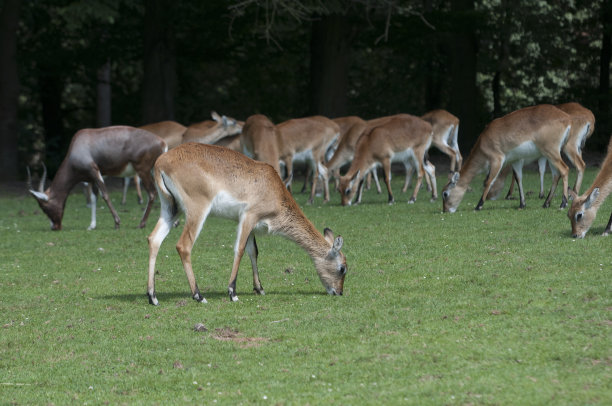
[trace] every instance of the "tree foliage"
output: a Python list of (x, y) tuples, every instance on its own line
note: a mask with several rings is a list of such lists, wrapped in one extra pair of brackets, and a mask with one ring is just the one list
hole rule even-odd
[[(322, 111), (321, 100), (344, 92), (339, 111), (368, 118), (400, 112), (419, 114), (434, 108), (445, 108), (461, 117), (463, 123), (471, 122), (471, 129), (459, 135), (466, 150), (489, 119), (530, 104), (577, 101), (594, 110), (598, 121), (595, 135), (586, 147), (605, 145), (611, 130), (609, 106), (610, 88), (600, 76), (601, 66), (607, 66), (602, 48), (610, 0), (435, 0), (427, 2), (408, 0), (306, 0), (246, 0), (193, 2), (178, 0), (169, 3), (164, 17), (173, 31), (176, 89), (173, 99), (173, 118), (185, 125), (208, 118), (211, 109), (243, 120), (253, 113), (267, 113), (275, 122)], [(76, 129), (95, 126), (97, 72), (101, 65), (110, 60), (112, 93), (113, 124), (144, 125), (142, 100), (146, 55), (144, 33), (146, 10), (152, 3), (132, 0), (22, 0), (17, 57), (20, 86), (19, 101), (19, 145), (22, 164), (33, 158), (46, 160), (52, 170), (58, 166)], [(342, 40), (347, 46), (346, 67), (337, 74), (346, 76), (346, 84), (330, 93), (321, 92), (322, 86), (335, 87), (340, 80), (317, 82), (313, 64), (336, 65), (339, 58), (313, 59), (318, 47), (332, 44), (312, 43), (313, 29), (331, 16), (339, 16), (347, 23)], [(313, 102), (315, 91), (320, 93), (319, 102)], [(458, 69), (468, 69), (462, 77)]]

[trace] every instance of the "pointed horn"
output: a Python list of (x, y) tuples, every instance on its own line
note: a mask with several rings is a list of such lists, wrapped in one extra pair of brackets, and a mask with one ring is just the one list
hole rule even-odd
[(29, 167), (29, 166), (26, 167), (27, 173), (27, 187), (30, 191), (32, 188), (31, 177), (31, 173)]
[(43, 169), (43, 173), (39, 186), (39, 192), (44, 192), (44, 186), (46, 179), (47, 173), (47, 169), (44, 163), (42, 163)]

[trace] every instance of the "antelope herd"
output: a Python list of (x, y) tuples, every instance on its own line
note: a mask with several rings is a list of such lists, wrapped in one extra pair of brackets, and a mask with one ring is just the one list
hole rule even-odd
[[(492, 121), (480, 134), (465, 161), (460, 153), (458, 139), (459, 119), (445, 110), (435, 110), (418, 117), (406, 113), (367, 120), (354, 116), (331, 119), (321, 116), (298, 118), (276, 124), (263, 114), (252, 115), (244, 122), (212, 113), (212, 119), (186, 126), (171, 120), (137, 127), (119, 126), (81, 130), (75, 134), (67, 154), (48, 189), (44, 189), (46, 169), (37, 191), (33, 189), (28, 168), (28, 187), (56, 231), (61, 229), (66, 200), (71, 189), (80, 182), (89, 182), (92, 205), (90, 230), (96, 227), (96, 196), (99, 191), (108, 206), (118, 229), (120, 220), (107, 193), (104, 176), (135, 177), (137, 186), (141, 180), (148, 195), (148, 202), (139, 226), (144, 228), (157, 189), (161, 203), (161, 215), (149, 237), (149, 265), (147, 293), (151, 304), (158, 304), (154, 286), (156, 257), (160, 246), (181, 213), (185, 214), (185, 224), (177, 246), (194, 300), (205, 302), (196, 283), (191, 262), (191, 250), (209, 214), (230, 218), (239, 222), (228, 291), (231, 301), (237, 300), (236, 282), (239, 265), (245, 250), (251, 260), (254, 292), (264, 295), (257, 265), (258, 251), (254, 233), (258, 229), (282, 235), (294, 241), (310, 255), (322, 284), (330, 295), (341, 295), (347, 269), (346, 260), (341, 250), (344, 240), (327, 229), (321, 234), (304, 215), (291, 194), (295, 162), (303, 162), (308, 170), (310, 189), (309, 205), (314, 202), (319, 181), (322, 187), (324, 204), (330, 200), (329, 184), (332, 177), (342, 205), (360, 203), (367, 178), (372, 176), (380, 193), (376, 168), (382, 167), (390, 205), (396, 201), (391, 188), (391, 164), (402, 163), (406, 171), (405, 192), (414, 171), (416, 178), (413, 192), (407, 203), (415, 203), (424, 177), (433, 202), (438, 197), (435, 168), (428, 158), (428, 150), (434, 146), (450, 158), (449, 182), (442, 189), (442, 212), (455, 212), (477, 173), (486, 172), (482, 196), (474, 209), (481, 210), (486, 199), (495, 199), (503, 189), (505, 177), (513, 173), (508, 199), (516, 182), (520, 198), (519, 208), (525, 208), (525, 193), (522, 182), (522, 170), (525, 164), (537, 161), (540, 174), (540, 198), (544, 197), (544, 174), (547, 162), (554, 176), (543, 206), (549, 207), (560, 179), (562, 184), (560, 209), (572, 202), (568, 212), (573, 238), (583, 238), (593, 222), (600, 206), (612, 190), (612, 142), (597, 177), (584, 194), (579, 195), (585, 167), (581, 149), (594, 130), (595, 119), (591, 111), (575, 102), (557, 105), (543, 104), (520, 109)], [(569, 168), (562, 155), (576, 168), (577, 178), (572, 190), (568, 184)], [(611, 233), (612, 215), (603, 234)]]

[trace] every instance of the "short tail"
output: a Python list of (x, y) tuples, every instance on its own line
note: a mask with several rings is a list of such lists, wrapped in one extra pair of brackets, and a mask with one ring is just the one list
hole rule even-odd
[(161, 211), (160, 215), (170, 221), (174, 221), (179, 213), (179, 209), (175, 195), (174, 187), (170, 178), (162, 171), (156, 168), (155, 173), (155, 182), (161, 204)]

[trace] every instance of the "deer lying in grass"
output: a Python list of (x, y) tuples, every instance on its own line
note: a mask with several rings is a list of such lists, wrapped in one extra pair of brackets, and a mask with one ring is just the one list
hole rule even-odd
[(151, 172), (156, 159), (167, 150), (166, 144), (162, 139), (147, 131), (127, 126), (114, 126), (97, 129), (82, 129), (74, 135), (67, 154), (48, 189), (43, 192), (45, 179), (43, 175), (38, 191), (31, 189), (31, 178), (28, 176), (28, 185), (32, 194), (45, 214), (50, 218), (52, 230), (60, 230), (66, 201), (72, 188), (81, 181), (96, 184), (91, 199), (92, 217), (88, 231), (96, 228), (96, 188), (100, 191), (110, 210), (115, 222), (115, 228), (119, 228), (120, 220), (109, 198), (102, 175), (122, 177), (132, 176), (135, 172), (141, 178), (149, 199), (140, 224), (140, 228), (144, 227), (155, 197), (155, 189)]
[(255, 161), (242, 154), (219, 146), (189, 143), (171, 150), (158, 159), (154, 169), (155, 181), (161, 202), (161, 215), (153, 231), (149, 236), (149, 260), (147, 293), (151, 304), (158, 305), (155, 290), (155, 264), (160, 245), (168, 234), (174, 221), (182, 210), (185, 214), (185, 225), (176, 247), (182, 261), (193, 299), (206, 303), (196, 284), (191, 261), (192, 248), (209, 214), (237, 220), (238, 225), (233, 264), (228, 289), (230, 300), (237, 301), (236, 282), (239, 265), (245, 249), (250, 258), (253, 272), (253, 285), (256, 293), (265, 294), (258, 275), (257, 259), (258, 251), (254, 234), (255, 230), (266, 230), (271, 233), (283, 235), (297, 243), (311, 256), (320, 279), (328, 293), (332, 295), (342, 295), (344, 281), (347, 270), (345, 256), (340, 250), (343, 244), (342, 236), (334, 238), (331, 230), (325, 229), (322, 236), (305, 216), (273, 168), (268, 164)]

